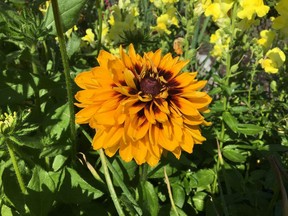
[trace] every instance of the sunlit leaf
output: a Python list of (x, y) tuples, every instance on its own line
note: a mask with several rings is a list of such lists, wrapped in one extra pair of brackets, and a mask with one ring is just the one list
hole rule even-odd
[[(68, 0), (70, 1), (64, 0), (58, 0), (59, 10), (60, 15), (63, 27), (63, 31), (65, 32), (66, 31), (74, 25), (76, 24), (78, 17), (79, 19), (80, 12), (82, 8), (86, 2), (86, 0)], [(53, 14), (52, 5), (50, 5), (44, 19), (44, 25), (46, 28), (51, 29), (51, 34), (56, 35), (56, 30), (54, 18)]]

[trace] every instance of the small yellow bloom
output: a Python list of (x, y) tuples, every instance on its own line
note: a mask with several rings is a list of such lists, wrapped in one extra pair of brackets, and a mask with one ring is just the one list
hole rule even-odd
[(205, 16), (212, 16), (213, 21), (215, 22), (219, 21), (219, 20), (224, 18), (228, 18), (228, 13), (231, 9), (233, 5), (233, 1), (231, 0), (226, 0), (222, 1), (209, 4), (205, 10)]
[(65, 32), (65, 34), (67, 37), (68, 39), (70, 37), (73, 31), (77, 31), (78, 29), (78, 28), (75, 24), (74, 26)]
[(275, 37), (275, 32), (271, 30), (262, 30), (260, 33), (260, 37), (261, 37), (258, 41), (257, 39), (257, 43), (263, 47), (263, 48), (268, 49), (272, 44)]
[(172, 32), (168, 29), (171, 25), (173, 25), (178, 27), (178, 20), (176, 16), (176, 9), (174, 7), (170, 7), (167, 12), (168, 13), (163, 14), (157, 18), (156, 23), (157, 21), (157, 26), (154, 26), (150, 28), (154, 30), (155, 30), (160, 33), (164, 33), (169, 34)]
[(82, 41), (86, 41), (92, 46), (96, 45), (95, 44), (95, 34), (93, 33), (91, 28), (88, 28), (86, 31), (86, 35), (80, 39), (84, 40)]
[(210, 36), (210, 43), (214, 44), (213, 48), (211, 52), (211, 54), (212, 56), (217, 58), (218, 59), (222, 57), (223, 55), (229, 51), (229, 47), (230, 39), (229, 35), (228, 35), (224, 32), (222, 28), (217, 30), (216, 31), (216, 32)]
[(149, 1), (155, 5), (155, 7), (160, 8), (167, 5), (168, 4), (173, 4), (179, 1), (180, 0), (151, 0)]
[(286, 59), (286, 57), (283, 51), (277, 47), (272, 49), (267, 52), (264, 59), (260, 59), (259, 63), (260, 63), (262, 68), (268, 73), (278, 73), (279, 68), (282, 66)]
[(42, 13), (44, 15), (47, 13), (49, 5), (50, 5), (50, 0), (49, 1), (45, 1), (45, 2), (40, 4), (39, 7), (39, 9)]
[(240, 4), (241, 8), (239, 12), (238, 10), (237, 16), (241, 19), (245, 19), (246, 18), (249, 20), (251, 20), (254, 14), (257, 14), (258, 17), (262, 17), (266, 15), (268, 12), (270, 8), (266, 5), (264, 5), (263, 0), (240, 0)]

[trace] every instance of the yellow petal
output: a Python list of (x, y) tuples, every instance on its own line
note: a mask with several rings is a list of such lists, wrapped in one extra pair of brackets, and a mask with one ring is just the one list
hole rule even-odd
[(108, 133), (107, 132), (106, 139), (104, 141), (103, 148), (110, 148), (117, 144), (119, 144), (120, 139), (124, 136), (123, 135), (124, 129), (121, 127), (112, 127)]
[(124, 161), (129, 162), (131, 161), (133, 157), (132, 150), (132, 143), (127, 144), (121, 143), (119, 151), (120, 156)]

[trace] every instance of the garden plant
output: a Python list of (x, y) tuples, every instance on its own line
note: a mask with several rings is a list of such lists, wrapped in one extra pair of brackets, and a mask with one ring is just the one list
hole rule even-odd
[(288, 215), (288, 201), (286, 189), (288, 185), (288, 66), (286, 58), (288, 51), (288, 0), (65, 0), (0, 0), (0, 216), (30, 215), (34, 216), (59, 215), (112, 216), (117, 215), (162, 216), (191, 216), (195, 215), (220, 216), (257, 216)]

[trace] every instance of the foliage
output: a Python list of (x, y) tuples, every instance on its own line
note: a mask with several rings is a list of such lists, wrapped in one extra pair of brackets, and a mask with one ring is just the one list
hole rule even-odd
[[(118, 215), (120, 206), (124, 215), (287, 215), (288, 205), (286, 190), (288, 178), (287, 172), (288, 130), (288, 106), (287, 41), (287, 11), (287, 1), (248, 1), (244, 0), (234, 1), (168, 0), (127, 0), (111, 1), (58, 0), (65, 38), (66, 52), (70, 69), (68, 81), (72, 81), (73, 96), (79, 90), (73, 81), (76, 75), (98, 65), (96, 59), (101, 49), (118, 54), (120, 44), (125, 48), (131, 43), (140, 54), (161, 48), (163, 54), (170, 52), (174, 56), (190, 60), (184, 71), (198, 71), (198, 79), (208, 80), (206, 90), (213, 99), (205, 118), (213, 124), (208, 127), (202, 127), (202, 133), (206, 140), (202, 145), (196, 145), (192, 154), (183, 153), (178, 161), (170, 152), (163, 156), (157, 166), (138, 165), (133, 161), (126, 164), (119, 156), (103, 159), (101, 151), (94, 151), (91, 147), (91, 138), (96, 132), (86, 125), (76, 125), (77, 135), (75, 139), (71, 136), (71, 112), (67, 98), (67, 79), (64, 74), (63, 56), (60, 51), (61, 39), (57, 33), (56, 20), (50, 3), (42, 1), (6, 0), (0, 2), (0, 93), (0, 214), (4, 216), (25, 215)], [(116, 199), (120, 204), (118, 208), (111, 191), (111, 185), (115, 189)], [(111, 184), (105, 168), (108, 168), (112, 180)]]

